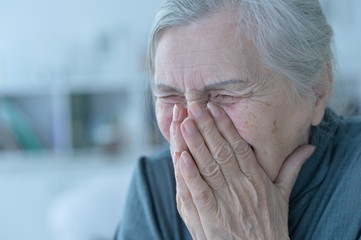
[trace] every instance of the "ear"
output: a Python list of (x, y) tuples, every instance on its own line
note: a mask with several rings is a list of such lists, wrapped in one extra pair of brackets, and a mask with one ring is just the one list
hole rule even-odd
[(324, 82), (324, 85), (322, 89), (315, 89), (316, 98), (313, 115), (312, 122), (312, 126), (316, 126), (320, 124), (323, 118), (331, 92), (333, 83), (333, 74), (332, 63), (330, 62), (326, 62), (328, 63), (325, 63), (320, 72), (319, 79)]

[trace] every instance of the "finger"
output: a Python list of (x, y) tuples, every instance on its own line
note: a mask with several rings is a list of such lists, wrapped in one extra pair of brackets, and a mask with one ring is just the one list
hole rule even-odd
[(257, 161), (253, 151), (251, 147), (241, 136), (238, 132), (230, 118), (227, 115), (221, 108), (211, 103), (210, 102), (207, 106), (214, 120), (216, 126), (223, 138), (229, 143), (236, 158), (239, 167), (245, 176), (250, 177), (259, 174), (262, 170)]
[(194, 203), (191, 195), (182, 175), (179, 168), (179, 163), (180, 153), (176, 153), (173, 157), (176, 163), (175, 166), (176, 190), (177, 194), (176, 195), (177, 207), (178, 211), (190, 232), (194, 240), (195, 239), (206, 239), (198, 212), (198, 211)]
[[(170, 146), (171, 154), (173, 157), (175, 152), (180, 153), (188, 150), (185, 142), (181, 133), (180, 128), (181, 122), (186, 118), (187, 114), (187, 112), (185, 108), (180, 105), (174, 105), (172, 122), (170, 128)], [(173, 159), (173, 163), (174, 161), (176, 159)]]
[(205, 220), (213, 213), (216, 208), (216, 201), (213, 194), (212, 190), (202, 177), (199, 172), (191, 156), (188, 152), (184, 152), (181, 154), (181, 158), (179, 162), (181, 173), (186, 184), (192, 197), (194, 203), (198, 211), (199, 215), (201, 219)]
[(285, 199), (288, 201), (291, 192), (297, 178), (299, 172), (301, 168), (304, 163), (314, 152), (316, 147), (311, 145), (303, 145), (297, 149), (287, 158), (283, 164), (277, 177), (274, 183), (281, 191)]
[(202, 136), (198, 130), (193, 120), (188, 118), (182, 123), (181, 128), (182, 134), (192, 156), (196, 163), (198, 169), (203, 178), (209, 185), (211, 187), (215, 190), (219, 190), (224, 189), (226, 184), (225, 179), (218, 163), (214, 161), (213, 157), (209, 151)]
[(199, 215), (187, 186), (181, 174), (178, 163), (180, 156), (182, 152), (188, 149), (180, 131), (180, 125), (181, 123), (187, 115), (186, 109), (180, 105), (175, 105), (173, 109), (173, 117), (170, 130), (170, 138), (171, 150), (173, 158), (175, 174), (176, 184), (176, 195), (177, 207), (178, 211), (189, 230), (191, 234), (193, 239), (206, 239), (200, 219)]
[(221, 135), (213, 119), (208, 112), (202, 106), (197, 103), (193, 102), (189, 107), (189, 113), (192, 118), (196, 123), (197, 127), (203, 138), (213, 158), (219, 165), (222, 171), (224, 176), (227, 180), (234, 179), (238, 175), (239, 177), (240, 171), (236, 159), (229, 142)]

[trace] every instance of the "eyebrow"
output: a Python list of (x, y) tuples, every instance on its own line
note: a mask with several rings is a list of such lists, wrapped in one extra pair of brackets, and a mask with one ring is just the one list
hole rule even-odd
[[(244, 84), (248, 82), (244, 80), (229, 79), (231, 80), (229, 80), (218, 82), (211, 84), (205, 86), (203, 90), (213, 90), (229, 85)], [(182, 93), (183, 92), (179, 89), (165, 84), (160, 83), (155, 86), (155, 91), (170, 92)]]
[(168, 92), (172, 92), (181, 93), (183, 92), (179, 89), (165, 84), (159, 83), (161, 84), (157, 84), (155, 87), (155, 91)]
[(224, 81), (213, 83), (215, 84), (212, 84), (205, 86), (204, 90), (212, 90), (229, 85), (233, 85), (244, 84), (248, 82), (244, 80), (231, 79), (229, 80)]

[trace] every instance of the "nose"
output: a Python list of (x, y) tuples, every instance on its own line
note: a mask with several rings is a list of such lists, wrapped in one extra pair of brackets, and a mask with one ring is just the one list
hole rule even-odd
[(204, 109), (207, 105), (208, 99), (200, 99), (202, 100), (187, 101), (186, 108), (188, 109), (191, 104), (195, 102), (202, 106)]
[(187, 92), (186, 92), (185, 96), (186, 100), (186, 106), (184, 107), (189, 107), (191, 103), (195, 102), (203, 106), (204, 107), (206, 107), (207, 103), (209, 100), (209, 95), (201, 91), (197, 90), (191, 90)]

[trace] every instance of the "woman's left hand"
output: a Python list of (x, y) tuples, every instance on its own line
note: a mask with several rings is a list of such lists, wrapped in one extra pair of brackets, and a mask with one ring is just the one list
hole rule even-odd
[(178, 210), (194, 239), (258, 239), (288, 239), (288, 206), (289, 196), (301, 167), (314, 150), (314, 146), (306, 145), (299, 148), (285, 160), (276, 180), (272, 182), (260, 166), (250, 145), (239, 135), (230, 119), (222, 109), (214, 105), (209, 105), (210, 112), (197, 103), (192, 103), (188, 110), (188, 117), (182, 121), (182, 124), (172, 124), (173, 137), (171, 140), (172, 152), (177, 183), (177, 202)]

